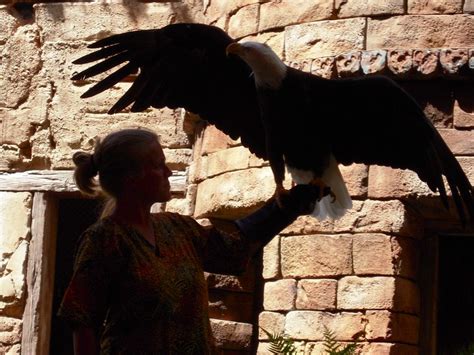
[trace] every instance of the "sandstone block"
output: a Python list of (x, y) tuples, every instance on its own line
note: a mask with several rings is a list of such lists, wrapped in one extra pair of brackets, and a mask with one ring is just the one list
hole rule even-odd
[(228, 18), (230, 14), (234, 14), (240, 9), (247, 6), (251, 5), (266, 2), (270, 0), (237, 0), (233, 1), (221, 0), (214, 0), (212, 1), (206, 1), (204, 11), (205, 16), (209, 23), (213, 23), (220, 24), (221, 28), (225, 29), (225, 25), (221, 23), (223, 18), (224, 19)]
[(320, 310), (328, 310), (336, 308), (336, 295), (337, 281), (328, 279), (308, 280), (303, 279), (303, 280), (298, 281), (297, 290), (296, 309)]
[(371, 340), (386, 341), (407, 343), (417, 345), (419, 340), (419, 334), (420, 320), (418, 316), (400, 313), (395, 313), (387, 311), (367, 311), (366, 314), (368, 321), (366, 328), (366, 339)]
[(449, 129), (440, 129), (439, 131), (441, 135), (449, 147), (455, 155), (474, 155), (474, 131), (461, 130)]
[(387, 66), (391, 72), (398, 76), (403, 76), (408, 74), (412, 70), (413, 64), (413, 50), (389, 50), (387, 56), (388, 57), (387, 62)]
[(22, 299), (25, 291), (25, 273), (27, 257), (28, 247), (28, 242), (22, 240), (17, 248), (13, 253), (7, 262), (4, 275), (8, 275), (12, 281), (15, 291), (15, 297), (18, 301)]
[(166, 163), (168, 167), (172, 170), (184, 170), (188, 166), (191, 161), (192, 153), (192, 149), (186, 148), (176, 149), (172, 149), (166, 148), (163, 150), (166, 158)]
[(457, 158), (461, 166), (469, 180), (472, 186), (474, 183), (474, 157), (459, 157)]
[(212, 125), (208, 125), (205, 129), (203, 134), (201, 150), (201, 155), (204, 155), (234, 146), (238, 144), (238, 142), (234, 140)]
[(255, 272), (254, 268), (249, 268), (244, 274), (240, 276), (222, 275), (223, 274), (205, 273), (206, 282), (209, 288), (239, 292), (246, 292), (250, 293), (254, 291), (255, 281)]
[(368, 277), (364, 278), (353, 276), (348, 276), (339, 280), (337, 300), (339, 309), (392, 309), (394, 304), (393, 300), (395, 292), (395, 279), (391, 277)]
[(468, 49), (441, 49), (440, 54), (440, 64), (442, 69), (444, 73), (451, 74), (458, 74), (463, 67), (467, 68), (468, 60)]
[(353, 164), (348, 166), (338, 165), (349, 192), (352, 197), (364, 197), (367, 195), (368, 183), (368, 173), (369, 167), (363, 164)]
[(387, 52), (384, 50), (373, 50), (371, 51), (362, 51), (361, 62), (361, 67), (364, 74), (371, 74), (382, 73), (386, 69), (387, 63)]
[(394, 266), (392, 262), (392, 254), (390, 237), (388, 235), (380, 234), (355, 234), (353, 240), (353, 262), (355, 274), (360, 275), (368, 274), (383, 275), (394, 275)]
[(335, 55), (356, 50), (364, 49), (364, 37), (366, 20), (361, 18), (332, 21), (323, 21), (290, 26), (285, 29), (285, 43), (286, 59), (291, 61), (296, 60), (312, 59), (320, 57)]
[(9, 317), (0, 317), (0, 344), (11, 345), (17, 343), (21, 341), (21, 337), (22, 323), (20, 319)]
[(6, 354), (7, 355), (20, 355), (21, 353), (21, 344), (14, 344), (14, 345), (10, 347)]
[(11, 170), (13, 166), (16, 162), (21, 161), (22, 157), (20, 150), (20, 148), (16, 145), (8, 144), (4, 144), (0, 146), (0, 171), (7, 171)]
[(222, 150), (212, 153), (205, 157), (207, 161), (201, 167), (199, 177), (201, 179), (209, 178), (226, 172), (245, 169), (253, 167), (261, 167), (267, 164), (266, 162), (258, 158), (254, 155), (246, 148), (242, 146), (237, 146)]
[(419, 258), (420, 248), (417, 242), (411, 238), (401, 237), (391, 237), (391, 247), (393, 255), (392, 261), (394, 270), (396, 275), (414, 280), (418, 279), (419, 266)]
[(232, 350), (248, 350), (251, 342), (252, 334), (252, 324), (235, 322), (215, 319), (211, 319), (211, 327), (214, 337), (216, 341), (216, 346), (220, 348)]
[(441, 0), (428, 0), (430, 1), (422, 0), (408, 0), (408, 14), (447, 14), (462, 13), (462, 6), (463, 2), (460, 0), (447, 0), (449, 1)]
[(158, 134), (161, 143), (164, 148), (188, 148), (190, 144), (188, 136), (179, 128), (183, 118), (179, 110), (164, 109), (154, 110), (142, 113), (137, 113), (132, 116), (128, 114), (102, 115), (75, 113), (74, 116), (67, 115), (63, 116), (60, 110), (55, 109), (51, 111), (51, 132), (57, 144), (52, 156), (53, 168), (72, 168), (71, 156), (77, 149), (86, 150), (92, 149), (98, 137), (102, 137), (111, 132), (125, 128), (133, 128), (144, 127), (152, 130)]
[(226, 320), (240, 322), (251, 323), (253, 319), (253, 295), (249, 293), (226, 291), (214, 289), (209, 289), (209, 317), (216, 319)]
[(275, 237), (272, 241), (265, 246), (263, 252), (263, 264), (262, 277), (265, 279), (270, 279), (277, 278), (280, 274), (280, 255), (279, 251), (280, 247), (280, 237)]
[(467, 15), (426, 15), (422, 16), (414, 15), (412, 16), (396, 16), (385, 19), (369, 19), (367, 30), (367, 49), (392, 48), (408, 49), (413, 48), (453, 48), (458, 47), (465, 48), (474, 46), (474, 21)]
[(296, 281), (292, 279), (283, 279), (281, 280), (266, 282), (264, 288), (264, 298), (263, 303), (265, 311), (277, 311), (290, 310), (294, 309), (296, 297)]
[(24, 192), (15, 193), (5, 192), (0, 192), (0, 252), (3, 259), (11, 256), (17, 249), (20, 246), (21, 240), (28, 239), (30, 231), (30, 218), (32, 197), (30, 193)]
[(12, 37), (10, 37), (2, 49), (1, 69), (3, 72), (0, 78), (0, 85), (3, 89), (0, 93), (0, 104), (10, 108), (16, 108), (28, 98), (31, 84), (33, 78), (39, 71), (41, 66), (40, 57), (40, 48), (38, 47), (39, 37), (38, 27), (35, 25), (26, 25), (19, 28)]
[(243, 41), (254, 41), (262, 43), (269, 45), (272, 49), (280, 58), (284, 58), (284, 32), (267, 32), (263, 33), (260, 33), (256, 35), (247, 36)]
[(305, 216), (299, 218), (291, 225), (282, 232), (282, 235), (295, 235), (317, 233), (343, 233), (348, 232), (355, 233), (359, 232), (382, 233), (393, 233), (407, 236), (416, 237), (422, 235), (422, 228), (417, 215), (400, 201), (397, 200), (385, 201), (365, 200), (367, 201), (353, 201), (353, 208), (349, 211), (340, 219), (335, 221), (327, 220), (321, 222), (311, 217)]
[(365, 16), (388, 15), (396, 15), (404, 13), (404, 4), (402, 0), (393, 0), (385, 1), (381, 2), (376, 0), (351, 0), (353, 1), (335, 0), (335, 7), (337, 14), (338, 18), (353, 17)]
[[(273, 334), (280, 334), (284, 332), (285, 321), (285, 317), (282, 313), (263, 311), (259, 315), (258, 323), (259, 327), (264, 329), (269, 332)], [(268, 336), (259, 328), (259, 340), (268, 339)]]
[(0, 139), (0, 144), (10, 144), (18, 146), (22, 146), (27, 143), (30, 137), (32, 125), (29, 119), (30, 110), (0, 109), (0, 129), (2, 133), (2, 137)]
[(368, 194), (369, 198), (379, 199), (384, 198), (398, 198), (410, 196), (434, 196), (434, 194), (429, 188), (426, 183), (420, 180), (415, 172), (407, 170), (395, 169), (375, 165), (369, 167), (369, 183)]
[(238, 38), (253, 34), (257, 32), (259, 11), (259, 4), (253, 4), (241, 8), (234, 14), (230, 17), (229, 24), (228, 32), (230, 36), (234, 38)]
[(352, 260), (351, 256), (352, 238), (348, 235), (337, 235), (333, 236), (319, 235), (307, 235), (305, 236), (285, 237), (281, 239), (281, 267), (283, 277), (295, 277), (299, 278), (308, 277), (319, 277), (343, 275), (347, 275), (352, 273)]
[(0, 7), (0, 45), (4, 45), (7, 41), (10, 38), (21, 23), (19, 19), (11, 15), (6, 7)]
[(366, 277), (348, 276), (339, 280), (337, 297), (338, 309), (383, 309), (411, 313), (417, 313), (419, 310), (419, 292), (416, 286), (413, 282), (404, 279), (389, 277)]
[(463, 12), (466, 13), (474, 13), (474, 0), (466, 0), (464, 3)]
[(363, 345), (362, 352), (365, 355), (419, 355), (419, 351), (417, 346), (407, 345), (408, 344), (386, 343), (381, 343), (371, 342)]
[(65, 6), (60, 3), (38, 4), (35, 7), (36, 21), (42, 30), (42, 37), (44, 42), (52, 42), (69, 41), (73, 42), (82, 41), (94, 41), (113, 34), (139, 29), (149, 29), (162, 27), (172, 22), (176, 22), (183, 18), (185, 8), (175, 3), (172, 7), (169, 3), (151, 3), (147, 4), (138, 2), (131, 6), (121, 3), (93, 3), (81, 2)]
[(170, 212), (178, 213), (183, 215), (187, 215), (187, 211), (188, 213), (190, 206), (189, 207), (190, 200), (189, 202), (186, 198), (180, 197), (176, 197), (178, 198), (173, 198), (170, 200), (166, 202), (165, 211)]
[(348, 53), (338, 55), (335, 59), (337, 72), (339, 77), (345, 77), (356, 76), (359, 74), (361, 66), (361, 51), (353, 51)]
[(334, 57), (330, 56), (331, 57), (323, 57), (314, 59), (311, 64), (311, 73), (320, 77), (327, 79), (333, 79), (336, 75), (336, 66)]
[(306, 0), (283, 0), (278, 2), (267, 2), (262, 4), (260, 8), (260, 14), (259, 31), (264, 31), (273, 28), (279, 28), (294, 24), (304, 23), (331, 18), (333, 5), (331, 0), (304, 1)]
[(456, 94), (453, 111), (453, 122), (455, 128), (466, 129), (470, 129), (474, 128), (474, 103), (469, 99), (473, 96), (474, 90), (467, 88), (465, 89), (457, 90)]
[(313, 341), (323, 340), (324, 336), (324, 325), (334, 332), (336, 340), (346, 341), (352, 341), (354, 337), (364, 330), (363, 314), (358, 312), (352, 312), (332, 313), (317, 311), (291, 311), (286, 315), (285, 330), (286, 334), (294, 339), (303, 339)]
[(226, 173), (204, 181), (199, 184), (196, 200), (195, 213), (195, 218), (212, 217), (230, 219), (242, 216), (252, 211), (273, 195), (274, 191), (274, 182), (272, 173), (270, 168), (266, 167), (261, 169), (255, 168), (245, 170)]

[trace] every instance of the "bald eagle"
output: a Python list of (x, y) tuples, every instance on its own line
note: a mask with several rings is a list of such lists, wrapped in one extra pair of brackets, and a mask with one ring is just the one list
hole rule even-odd
[[(340, 163), (347, 165), (353, 163), (373, 164), (412, 170), (434, 191), (439, 191), (443, 204), (449, 207), (443, 176), (447, 179), (458, 213), (463, 224), (467, 221), (466, 211), (474, 220), (474, 190), (459, 164), (435, 128), (411, 96), (389, 78), (381, 76), (327, 80), (289, 67), (265, 44), (250, 42), (239, 44), (219, 28), (201, 24), (172, 24), (160, 29), (136, 31), (110, 36), (88, 46), (97, 50), (74, 61), (79, 64), (102, 61), (72, 76), (72, 80), (83, 80), (124, 64), (120, 68), (95, 84), (80, 97), (86, 98), (93, 96), (111, 87), (131, 74), (139, 73), (130, 88), (109, 110), (110, 115), (119, 112), (131, 105), (131, 112), (140, 112), (152, 107), (183, 108), (200, 116), (234, 139), (240, 138), (242, 144), (258, 157), (269, 161), (275, 179), (277, 199), (285, 191), (283, 187), (285, 167), (289, 170), (295, 182), (329, 186), (333, 194), (322, 198), (313, 214), (319, 219), (340, 217), (353, 205), (338, 167)], [(342, 98), (342, 102), (335, 104), (335, 98)]]

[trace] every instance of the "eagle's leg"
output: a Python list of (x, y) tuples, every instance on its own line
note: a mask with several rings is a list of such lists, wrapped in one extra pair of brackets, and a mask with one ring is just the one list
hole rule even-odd
[[(319, 191), (320, 191), (319, 195), (319, 199), (321, 199), (324, 197), (324, 193), (325, 191), (329, 186), (325, 184), (323, 180), (319, 178), (314, 178), (308, 183), (311, 185), (319, 187)], [(335, 194), (333, 193), (331, 189), (329, 189), (329, 194), (332, 198), (332, 201), (330, 202), (334, 203), (336, 200), (337, 199)]]
[(290, 193), (284, 188), (282, 183), (277, 183), (276, 186), (274, 195), (277, 205), (281, 208), (285, 207), (283, 205), (282, 196)]

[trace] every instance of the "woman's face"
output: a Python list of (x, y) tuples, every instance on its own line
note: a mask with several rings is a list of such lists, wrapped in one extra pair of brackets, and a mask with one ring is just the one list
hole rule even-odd
[(171, 196), (169, 178), (172, 174), (171, 170), (167, 167), (163, 150), (158, 142), (153, 142), (149, 151), (146, 155), (142, 173), (136, 177), (135, 186), (136, 192), (141, 194), (141, 198), (146, 202), (150, 203), (159, 202), (165, 202), (170, 200)]

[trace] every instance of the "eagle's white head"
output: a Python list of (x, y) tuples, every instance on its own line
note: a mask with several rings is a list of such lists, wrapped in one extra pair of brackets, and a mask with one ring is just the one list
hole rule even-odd
[(233, 43), (228, 46), (226, 50), (227, 54), (233, 54), (237, 55), (249, 65), (253, 71), (255, 82), (258, 87), (265, 87), (275, 89), (279, 88), (286, 74), (287, 67), (274, 51), (266, 44), (255, 42), (245, 42), (243, 43)]

